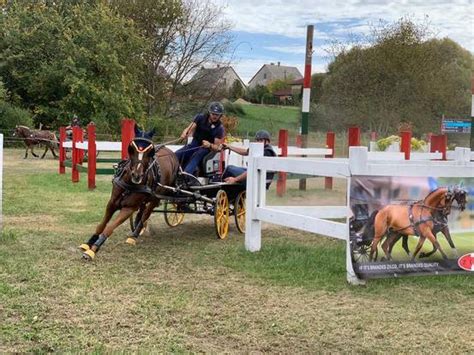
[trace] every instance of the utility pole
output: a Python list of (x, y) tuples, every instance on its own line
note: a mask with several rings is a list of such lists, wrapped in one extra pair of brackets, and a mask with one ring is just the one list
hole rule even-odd
[[(307, 27), (306, 48), (304, 78), (303, 88), (302, 109), (301, 132), (301, 148), (307, 148), (308, 136), (309, 117), (310, 101), (311, 79), (312, 51), (313, 53), (313, 41), (314, 25), (308, 25)], [(306, 190), (306, 179), (299, 179), (299, 190)]]

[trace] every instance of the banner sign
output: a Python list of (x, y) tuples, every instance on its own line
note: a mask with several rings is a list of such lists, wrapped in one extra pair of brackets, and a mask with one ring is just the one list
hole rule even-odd
[(474, 269), (474, 178), (393, 177), (385, 177), (359, 176), (351, 178), (350, 187), (350, 205), (353, 215), (350, 220), (350, 244), (353, 269), (359, 278), (393, 277), (412, 274), (472, 273)]
[(442, 121), (441, 129), (441, 133), (470, 133), (471, 131), (471, 124), (470, 120), (465, 120), (449, 118), (443, 118)]

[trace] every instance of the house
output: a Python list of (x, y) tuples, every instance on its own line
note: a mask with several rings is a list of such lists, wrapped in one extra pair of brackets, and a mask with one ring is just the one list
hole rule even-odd
[(292, 95), (299, 95), (301, 96), (303, 88), (304, 80), (304, 78), (301, 78), (294, 80), (291, 82), (290, 81), (291, 92), (292, 90)]
[(273, 63), (263, 65), (252, 78), (249, 82), (248, 85), (249, 88), (254, 88), (258, 85), (266, 86), (271, 82), (275, 80), (294, 80), (303, 78), (302, 74), (299, 71), (296, 67), (286, 66), (280, 65), (280, 61), (276, 65)]
[(188, 83), (193, 89), (193, 93), (199, 93), (200, 96), (210, 95), (214, 96), (223, 92), (225, 97), (236, 81), (237, 81), (241, 84), (243, 89), (246, 88), (245, 84), (236, 72), (231, 66), (218, 66), (214, 68), (206, 68), (202, 67), (191, 79)]
[(275, 98), (278, 99), (278, 103), (286, 105), (287, 104), (291, 104), (293, 101), (293, 96), (292, 89), (290, 88), (283, 88), (272, 93)]

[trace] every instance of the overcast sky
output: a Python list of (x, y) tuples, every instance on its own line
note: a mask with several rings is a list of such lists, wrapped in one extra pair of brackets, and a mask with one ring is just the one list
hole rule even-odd
[(345, 41), (349, 35), (362, 36), (368, 34), (372, 25), (377, 25), (380, 20), (391, 23), (408, 16), (417, 23), (424, 23), (426, 18), (437, 38), (449, 37), (474, 54), (474, 11), (473, 0), (399, 0), (395, 1), (371, 0), (295, 0), (291, 1), (271, 0), (214, 0), (218, 4), (224, 6), (224, 14), (234, 24), (235, 46), (229, 59), (243, 81), (247, 83), (260, 67), (271, 62), (295, 66), (303, 73), (307, 25), (311, 24), (315, 26), (313, 47), (314, 51), (312, 65), (313, 72), (324, 72), (329, 59), (325, 50), (333, 40)]

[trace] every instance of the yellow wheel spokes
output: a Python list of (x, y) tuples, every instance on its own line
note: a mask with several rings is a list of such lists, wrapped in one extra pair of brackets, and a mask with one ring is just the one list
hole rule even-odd
[(164, 216), (165, 218), (165, 222), (171, 227), (175, 227), (182, 223), (184, 219), (184, 213), (178, 212), (178, 209), (177, 204), (169, 202), (165, 202), (165, 212)]
[(221, 189), (217, 194), (216, 198), (214, 214), (216, 232), (218, 237), (221, 239), (225, 239), (227, 237), (229, 226), (229, 203), (226, 192)]
[(239, 232), (243, 233), (245, 232), (246, 200), (246, 191), (242, 191), (237, 197), (235, 201), (234, 212), (236, 225)]

